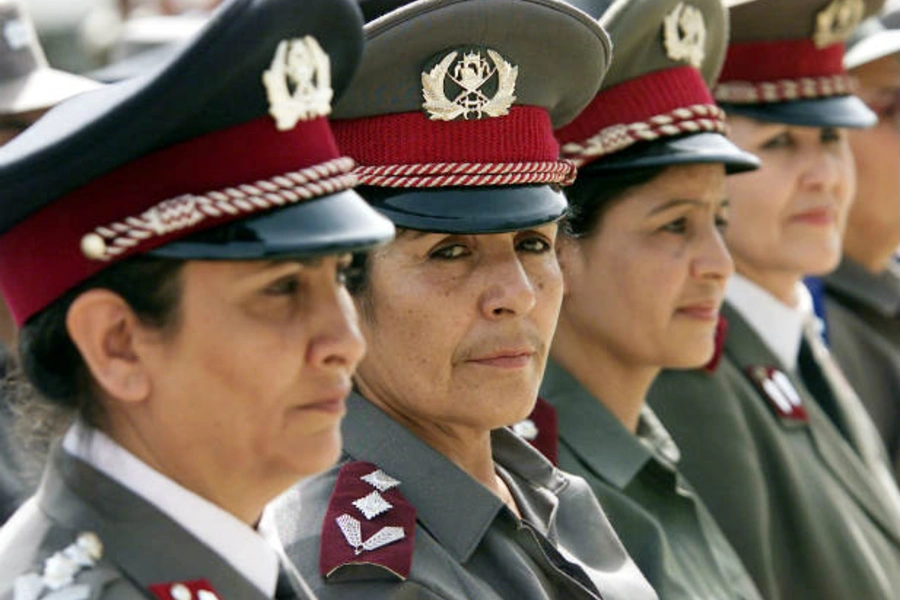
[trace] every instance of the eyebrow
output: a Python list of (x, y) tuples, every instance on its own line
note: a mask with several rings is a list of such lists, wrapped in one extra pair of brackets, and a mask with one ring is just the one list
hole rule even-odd
[[(647, 216), (652, 216), (676, 207), (686, 205), (694, 206), (705, 209), (713, 203), (692, 199), (673, 199), (655, 207), (648, 212)], [(729, 199), (723, 199), (715, 208), (728, 206), (729, 202)]]
[(398, 229), (395, 237), (398, 238), (409, 239), (410, 241), (414, 241), (430, 235), (453, 235), (445, 232), (428, 231), (412, 229)]

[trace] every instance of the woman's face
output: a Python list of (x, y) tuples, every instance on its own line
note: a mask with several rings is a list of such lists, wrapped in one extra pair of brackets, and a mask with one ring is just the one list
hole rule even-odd
[(895, 56), (888, 56), (863, 65), (852, 71), (857, 87), (856, 92), (879, 117), (878, 123), (870, 128), (851, 131), (849, 138), (853, 152), (859, 181), (856, 197), (849, 215), (847, 236), (849, 253), (858, 250), (861, 254), (871, 248), (877, 253), (889, 252), (900, 242), (900, 175), (897, 170), (900, 163), (900, 63)]
[(800, 279), (804, 275), (824, 274), (834, 269), (840, 260), (842, 236), (855, 189), (855, 172), (846, 133), (840, 128), (797, 127), (734, 116), (730, 116), (731, 140), (745, 150), (758, 156), (763, 164), (759, 170), (729, 177), (726, 185), (731, 205), (731, 225), (724, 235), (738, 272), (767, 287), (765, 282), (775, 277)]
[[(175, 481), (200, 474), (211, 482), (229, 480), (288, 482), (326, 469), (337, 460), (341, 446), (340, 425), (353, 372), (365, 349), (351, 301), (342, 281), (345, 260), (329, 257), (307, 261), (187, 262), (181, 275), (182, 292), (176, 329), (170, 333), (146, 332), (159, 338), (145, 343), (155, 402), (148, 402), (141, 418), (152, 418), (153, 427), (144, 427), (144, 436), (158, 436), (148, 447), (162, 450), (154, 458)], [(200, 493), (217, 485), (191, 480), (191, 487)]]
[(367, 288), (357, 300), (362, 314), (362, 329), (370, 351), (358, 369), (357, 381), (365, 396), (419, 429), (467, 428), (480, 432), (517, 422), (529, 415), (541, 380), (562, 297), (562, 280), (554, 250), (557, 224), (508, 233), (473, 235), (402, 231), (392, 243), (371, 253)]
[(671, 166), (649, 182), (626, 190), (605, 209), (597, 228), (584, 238), (569, 238), (560, 244), (559, 253), (567, 288), (561, 318), (567, 332), (580, 336), (586, 345), (601, 348), (625, 364), (674, 368), (697, 367), (708, 361), (714, 351), (714, 333), (727, 279), (732, 271), (732, 263), (720, 234), (728, 220), (723, 165)]

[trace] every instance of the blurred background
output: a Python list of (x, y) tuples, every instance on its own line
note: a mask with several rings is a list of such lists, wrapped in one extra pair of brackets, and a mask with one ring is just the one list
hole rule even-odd
[(205, 18), (221, 0), (19, 0), (34, 21), (40, 40), (51, 66), (76, 73), (88, 73), (150, 49), (177, 43), (187, 38), (201, 26)]

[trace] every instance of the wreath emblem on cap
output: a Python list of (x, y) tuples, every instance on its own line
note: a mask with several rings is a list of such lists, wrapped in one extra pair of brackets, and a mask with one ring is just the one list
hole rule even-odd
[(830, 4), (819, 12), (816, 17), (816, 29), (812, 39), (819, 49), (845, 40), (853, 33), (865, 15), (865, 5), (864, 0), (833, 0)]
[(263, 79), (270, 107), (269, 112), (276, 121), (276, 125), (279, 130), (290, 130), (301, 120), (305, 121), (330, 114), (333, 91), (331, 85), (330, 60), (314, 37), (306, 36), (301, 39), (284, 40), (279, 44), (269, 70), (264, 72)]
[(664, 46), (668, 57), (674, 61), (684, 61), (697, 69), (701, 68), (705, 55), (705, 46), (707, 35), (707, 30), (702, 12), (696, 7), (681, 2), (665, 17), (663, 27)]
[(473, 49), (465, 51), (451, 51), (433, 67), (421, 75), (424, 100), (423, 107), (432, 120), (480, 119), (507, 115), (511, 106), (516, 99), (515, 88), (519, 68), (509, 63), (497, 51), (490, 49)]

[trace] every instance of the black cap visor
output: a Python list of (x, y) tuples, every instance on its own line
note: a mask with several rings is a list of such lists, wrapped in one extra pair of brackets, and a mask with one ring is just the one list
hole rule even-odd
[(562, 192), (548, 185), (529, 186), (463, 187), (449, 188), (404, 190), (389, 188), (366, 187), (358, 189), (373, 207), (393, 221), (398, 227), (431, 232), (479, 234), (514, 231), (542, 225), (558, 220), (565, 214), (567, 207), (566, 199)]
[(706, 132), (639, 143), (623, 151), (618, 152), (590, 163), (580, 168), (579, 172), (584, 173), (616, 171), (623, 169), (678, 165), (723, 163), (728, 174), (738, 173), (757, 169), (760, 165), (760, 161), (755, 155), (745, 152), (720, 133)]
[(392, 239), (395, 227), (375, 211), (353, 191), (348, 190), (265, 213), (259, 216), (236, 221), (188, 236), (148, 252), (152, 256), (193, 260), (246, 260), (319, 256), (364, 250)]
[(748, 117), (762, 121), (780, 123), (794, 126), (864, 128), (874, 125), (877, 121), (877, 117), (858, 97), (850, 95), (825, 98), (774, 103), (748, 104), (720, 104), (726, 113)]

